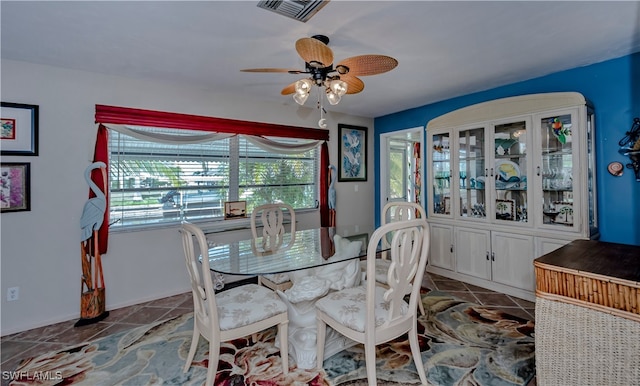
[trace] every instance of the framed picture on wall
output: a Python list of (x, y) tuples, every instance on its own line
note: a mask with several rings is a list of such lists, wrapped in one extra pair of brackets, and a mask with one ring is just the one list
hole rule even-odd
[(8, 212), (30, 211), (30, 163), (0, 163), (0, 213)]
[(339, 145), (338, 154), (339, 159), (338, 166), (338, 182), (353, 181), (367, 181), (367, 127), (362, 127), (342, 124), (338, 124)]
[(512, 221), (516, 219), (515, 216), (515, 200), (507, 199), (496, 199), (496, 218), (503, 220), (508, 220)]
[(1, 126), (0, 129), (0, 151), (1, 155), (38, 156), (38, 125), (39, 107), (35, 105), (22, 104), (6, 102), (1, 102), (0, 111)]

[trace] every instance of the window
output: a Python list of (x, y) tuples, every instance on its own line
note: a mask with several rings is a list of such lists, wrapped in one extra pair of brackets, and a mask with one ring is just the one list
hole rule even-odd
[[(317, 208), (319, 172), (319, 152), (317, 147), (300, 154), (282, 154), (259, 147), (242, 136), (231, 136), (221, 139), (198, 143), (178, 144), (145, 140), (109, 129), (110, 179), (110, 225), (111, 230), (139, 228), (176, 224), (183, 220), (193, 222), (223, 219), (224, 201), (247, 201), (248, 214), (256, 206), (264, 203), (281, 201), (290, 204), (296, 209)], [(135, 130), (161, 135), (182, 136), (202, 136), (203, 131), (140, 127), (135, 126)], [(276, 138), (276, 142), (293, 144), (301, 142), (296, 139)]]

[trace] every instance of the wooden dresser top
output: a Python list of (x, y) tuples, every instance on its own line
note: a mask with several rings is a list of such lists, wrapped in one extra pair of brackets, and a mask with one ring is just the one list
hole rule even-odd
[(636, 282), (640, 282), (640, 246), (612, 243), (590, 240), (576, 240), (550, 253), (535, 259), (534, 263), (541, 263), (573, 270), (585, 272)]

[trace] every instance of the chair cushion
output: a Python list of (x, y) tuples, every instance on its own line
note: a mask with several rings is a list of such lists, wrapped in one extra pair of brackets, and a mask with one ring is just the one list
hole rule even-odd
[(244, 326), (257, 322), (287, 311), (287, 307), (280, 299), (275, 292), (267, 288), (254, 284), (249, 284), (237, 287), (215, 294), (216, 298), (220, 328), (222, 330), (227, 330)]
[[(360, 286), (358, 287), (349, 288), (336, 292), (332, 293), (317, 301), (315, 307), (322, 311), (340, 323), (356, 331), (364, 332), (366, 315), (366, 287)], [(389, 304), (382, 299), (386, 289), (376, 286), (375, 291), (375, 321), (376, 327), (384, 323), (387, 319)], [(403, 314), (407, 313), (409, 308), (408, 304), (404, 300), (401, 309)]]
[[(375, 279), (377, 283), (387, 284), (387, 276), (389, 267), (391, 262), (390, 260), (376, 259), (376, 272)], [(363, 259), (360, 263), (362, 271), (366, 274), (366, 269), (367, 269), (366, 265), (367, 261)]]
[(281, 273), (279, 274), (268, 274), (262, 275), (262, 277), (276, 284), (281, 284), (290, 281), (289, 275), (286, 273)]

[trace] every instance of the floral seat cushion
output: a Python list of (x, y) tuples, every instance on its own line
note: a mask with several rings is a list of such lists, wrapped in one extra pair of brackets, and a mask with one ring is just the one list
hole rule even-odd
[[(316, 302), (315, 306), (335, 320), (352, 329), (360, 332), (364, 332), (366, 315), (366, 286), (359, 286), (357, 287), (349, 288), (336, 292), (330, 294)], [(383, 299), (386, 289), (381, 287), (376, 286), (375, 293), (375, 320), (376, 326), (381, 326), (387, 319), (387, 315), (390, 304)], [(408, 313), (409, 306), (404, 300), (400, 310), (404, 314)]]
[(216, 299), (218, 311), (220, 328), (222, 330), (227, 330), (240, 327), (254, 323), (287, 311), (287, 307), (280, 299), (276, 293), (267, 288), (254, 284), (249, 284), (233, 288), (216, 294)]

